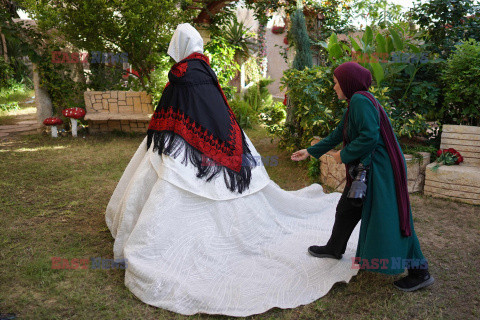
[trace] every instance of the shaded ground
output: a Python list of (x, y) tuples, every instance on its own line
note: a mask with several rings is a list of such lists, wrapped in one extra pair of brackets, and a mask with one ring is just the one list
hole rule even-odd
[[(104, 211), (110, 197), (128, 162), (142, 140), (143, 135), (117, 135), (111, 134), (82, 138), (62, 137), (55, 139), (45, 135), (28, 135), (0, 140), (0, 285), (0, 313), (13, 312), (21, 319), (227, 319), (229, 317), (201, 315), (186, 317), (147, 305), (137, 299), (124, 285), (124, 271), (91, 269), (63, 270), (52, 269), (52, 257), (88, 259), (96, 257), (111, 258), (113, 240), (105, 224)], [(349, 284), (336, 284), (326, 296), (308, 305), (288, 310), (274, 309), (249, 319), (480, 319), (479, 265), (480, 261), (480, 207), (414, 195), (412, 201), (416, 230), (425, 255), (429, 260), (432, 273), (438, 281), (433, 287), (413, 293), (404, 293), (397, 290), (391, 284), (395, 277), (360, 271)], [(305, 167), (290, 161), (288, 153), (278, 152), (262, 128), (246, 131), (262, 156), (279, 156), (278, 166), (267, 166), (270, 177), (285, 189), (294, 190), (309, 184)]]
[[(19, 135), (34, 134), (37, 132), (40, 127), (37, 122), (36, 117), (36, 110), (34, 100), (31, 96), (34, 92), (32, 90), (24, 93), (19, 93), (13, 96), (14, 100), (16, 98), (23, 100), (19, 105), (20, 109), (12, 112), (0, 112), (0, 140), (7, 138), (11, 138)], [(0, 101), (4, 103), (8, 101)]]

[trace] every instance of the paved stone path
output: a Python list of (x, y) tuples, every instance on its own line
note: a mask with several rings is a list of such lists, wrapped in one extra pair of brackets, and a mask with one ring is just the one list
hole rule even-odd
[[(37, 121), (35, 112), (31, 113), (14, 116), (12, 120), (11, 119), (11, 124), (0, 125), (0, 139), (3, 140), (13, 138), (19, 135), (36, 134), (41, 126)], [(31, 101), (26, 102), (31, 104)]]
[(37, 122), (35, 114), (29, 114), (23, 115), (15, 116), (14, 120), (14, 124), (0, 125), (0, 138), (11, 138), (15, 136), (15, 135), (19, 135), (34, 134), (38, 132), (37, 129), (41, 127)]

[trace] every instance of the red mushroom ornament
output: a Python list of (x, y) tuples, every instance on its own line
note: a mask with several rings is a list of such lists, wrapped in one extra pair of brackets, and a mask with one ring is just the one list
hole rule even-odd
[(72, 135), (73, 137), (77, 137), (77, 119), (79, 119), (86, 115), (84, 114), (86, 113), (84, 109), (76, 107), (72, 108), (65, 109), (61, 112), (65, 117), (70, 118), (71, 122), (72, 130)]
[(57, 137), (58, 137), (57, 125), (59, 125), (63, 124), (63, 122), (60, 118), (56, 117), (49, 117), (51, 118), (46, 118), (43, 122), (44, 125), (48, 126), (52, 126), (51, 131), (52, 137), (56, 138)]

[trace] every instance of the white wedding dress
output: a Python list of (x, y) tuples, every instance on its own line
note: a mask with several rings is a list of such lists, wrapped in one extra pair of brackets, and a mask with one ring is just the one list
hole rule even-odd
[[(359, 271), (351, 268), (358, 237), (358, 225), (353, 233), (342, 260), (313, 258), (306, 250), (311, 245), (324, 245), (328, 240), (332, 229), (339, 193), (325, 194), (318, 183), (296, 191), (285, 191), (270, 179), (264, 167), (259, 165), (253, 169), (250, 187), (244, 194), (232, 193), (225, 186), (223, 175), (210, 182), (195, 177), (195, 169), (192, 165), (184, 166), (179, 160), (147, 150), (145, 138), (128, 165), (111, 198), (106, 211), (106, 222), (114, 238), (114, 259), (127, 259), (124, 283), (139, 299), (148, 304), (186, 315), (201, 313), (247, 316), (264, 312), (274, 307), (291, 308), (310, 303), (325, 295), (336, 282), (348, 282)], [(251, 153), (259, 159), (258, 153), (247, 137)]]

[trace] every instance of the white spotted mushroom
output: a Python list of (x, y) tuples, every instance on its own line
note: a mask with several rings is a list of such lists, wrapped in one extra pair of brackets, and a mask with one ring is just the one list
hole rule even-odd
[(77, 119), (81, 118), (85, 115), (86, 111), (81, 108), (76, 107), (72, 108), (64, 109), (62, 112), (63, 115), (71, 120), (72, 134), (73, 137), (77, 137)]
[(55, 138), (59, 136), (58, 135), (57, 125), (59, 125), (63, 124), (63, 122), (60, 118), (56, 117), (48, 117), (50, 118), (46, 118), (43, 122), (44, 125), (53, 127), (51, 129), (52, 138), (53, 137)]

